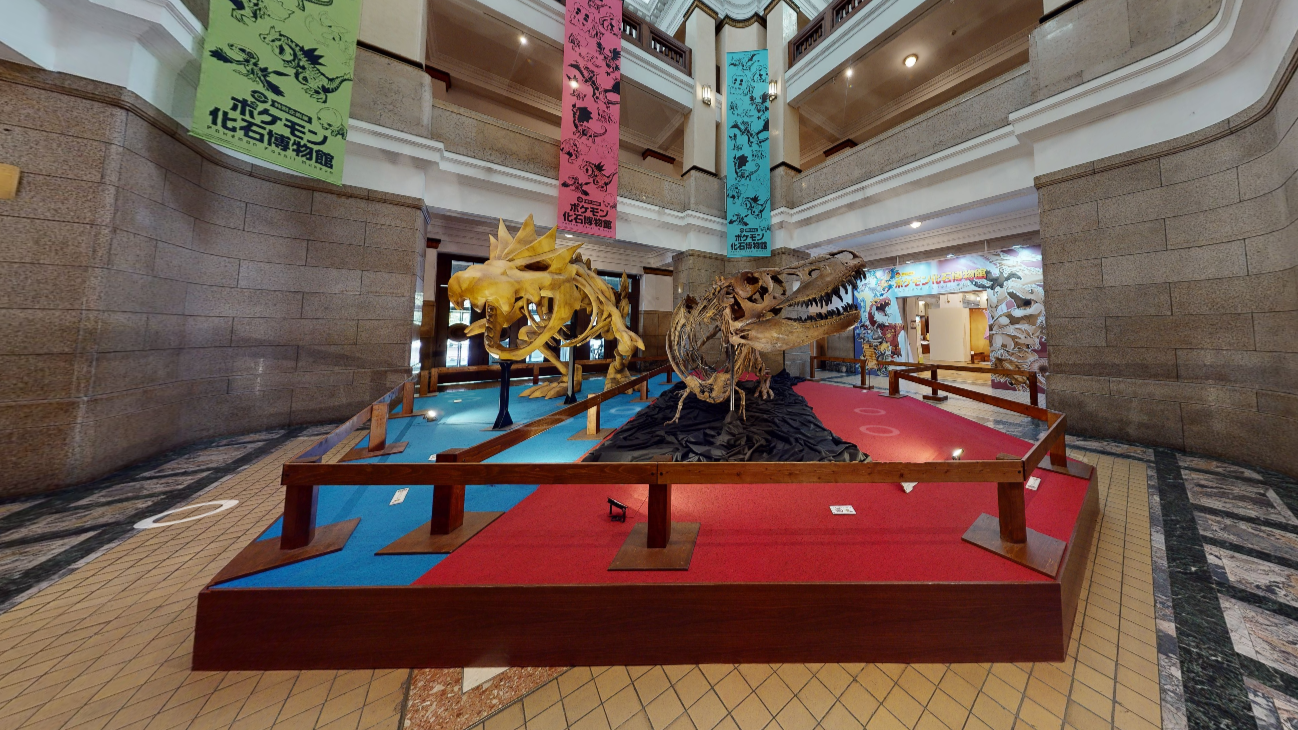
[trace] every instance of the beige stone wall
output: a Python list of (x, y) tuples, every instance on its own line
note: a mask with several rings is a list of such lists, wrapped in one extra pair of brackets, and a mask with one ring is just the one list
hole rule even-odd
[(1298, 475), (1298, 231), (1297, 178), (1298, 164), (1298, 88), (1292, 85), (1234, 118), (1184, 138), (1038, 179), (1051, 363), (1049, 406), (1068, 413), (1069, 431), (1173, 447), (1253, 463)]
[(1085, 0), (1037, 27), (1031, 34), (1029, 46), (1033, 102), (1046, 98), (1153, 55), (1182, 41), (1206, 26), (1220, 10), (1222, 0)]
[(0, 388), (0, 497), (79, 483), (192, 440), (277, 426), (344, 419), (400, 381), (408, 369), (414, 296), (425, 250), (421, 201), (323, 184), (249, 165), (190, 138), (144, 101), (120, 88), (0, 62), (0, 159), (23, 169), (18, 197), (0, 204), (0, 358)]

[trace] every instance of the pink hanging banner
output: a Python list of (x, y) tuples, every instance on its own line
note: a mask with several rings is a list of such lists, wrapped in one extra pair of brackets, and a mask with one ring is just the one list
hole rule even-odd
[(617, 176), (618, 172), (620, 79), (622, 4), (616, 0), (566, 0), (564, 63), (565, 81), (563, 85), (558, 208), (559, 228), (570, 231), (607, 237), (616, 236)]

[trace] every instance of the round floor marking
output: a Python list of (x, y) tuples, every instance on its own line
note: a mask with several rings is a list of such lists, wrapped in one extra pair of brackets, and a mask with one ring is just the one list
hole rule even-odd
[(639, 407), (629, 406), (616, 407), (618, 408), (609, 409), (608, 413), (613, 414), (637, 413), (642, 409)]
[(863, 408), (855, 408), (854, 412), (860, 415), (869, 416), (879, 416), (886, 415), (886, 411), (875, 408), (861, 407)]
[(899, 430), (891, 427), (876, 425), (864, 425), (858, 429), (863, 433), (874, 436), (895, 436), (900, 434)]
[[(165, 511), (157, 515), (150, 517), (135, 524), (134, 529), (149, 529), (163, 527), (196, 520), (215, 515), (230, 509), (238, 504), (238, 500), (218, 500), (218, 501), (188, 505)], [(205, 513), (166, 522), (158, 522), (166, 516), (202, 507), (216, 507)]]

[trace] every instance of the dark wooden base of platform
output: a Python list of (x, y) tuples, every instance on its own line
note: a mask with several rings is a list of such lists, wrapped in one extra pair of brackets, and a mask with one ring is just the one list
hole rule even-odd
[(594, 440), (603, 440), (617, 429), (611, 428), (602, 428), (595, 434), (590, 434), (583, 430), (569, 437), (569, 440), (575, 441)]
[(1061, 465), (1057, 465), (1053, 463), (1051, 456), (1048, 453), (1045, 458), (1040, 462), (1038, 468), (1044, 469), (1085, 479), (1089, 479), (1094, 471), (1095, 468), (1083, 462), (1070, 460), (1065, 460), (1065, 464)]
[(212, 579), (209, 585), (213, 585), (339, 551), (345, 546), (361, 518), (355, 518), (317, 527), (311, 542), (304, 547), (291, 550), (281, 550), (279, 538), (271, 538), (252, 542), (248, 545)]
[(1029, 529), (1027, 531), (1027, 542), (1019, 544), (1006, 542), (1000, 538), (1000, 521), (994, 516), (985, 513), (980, 516), (963, 536), (963, 540), (988, 550), (1052, 578), (1056, 577), (1066, 546), (1065, 542)]
[(877, 390), (876, 386), (870, 385), (855, 385), (851, 388), (862, 390)]
[(345, 669), (400, 667), (648, 665), (657, 664), (812, 662), (1057, 662), (1065, 659), (1099, 513), (1097, 480), (1093, 477), (1055, 580), (999, 582), (772, 583), (428, 586), (204, 589), (198, 598), (192, 668), (199, 671)]
[(648, 523), (638, 523), (634, 525), (627, 539), (608, 568), (612, 571), (635, 570), (688, 570), (697, 540), (700, 527), (699, 522), (672, 522), (670, 535), (666, 547), (656, 549), (647, 547)]
[(382, 449), (377, 451), (369, 451), (367, 447), (359, 447), (351, 449), (338, 460), (341, 462), (345, 462), (368, 458), (403, 453), (409, 442), (399, 442), (397, 443), (389, 444)]
[(935, 396), (930, 394), (924, 394), (922, 397), (924, 400), (932, 402), (945, 402), (949, 397), (945, 395), (939, 395)]
[(463, 512), (463, 525), (447, 534), (430, 534), (431, 522), (427, 522), (376, 552), (375, 555), (405, 555), (451, 553), (501, 516), (504, 512)]

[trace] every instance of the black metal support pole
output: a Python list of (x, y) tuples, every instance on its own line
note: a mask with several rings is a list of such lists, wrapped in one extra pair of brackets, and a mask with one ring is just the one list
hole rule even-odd
[[(577, 400), (575, 393), (576, 361), (576, 347), (570, 347), (568, 363), (567, 392), (564, 402), (565, 405), (575, 404)], [(569, 340), (575, 338), (578, 319), (578, 312), (574, 312), (571, 320), (569, 324)]]
[(507, 428), (513, 424), (508, 408), (510, 391), (510, 372), (515, 361), (507, 360), (499, 360), (501, 377), (499, 407), (498, 415), (493, 426), (493, 430), (499, 430)]

